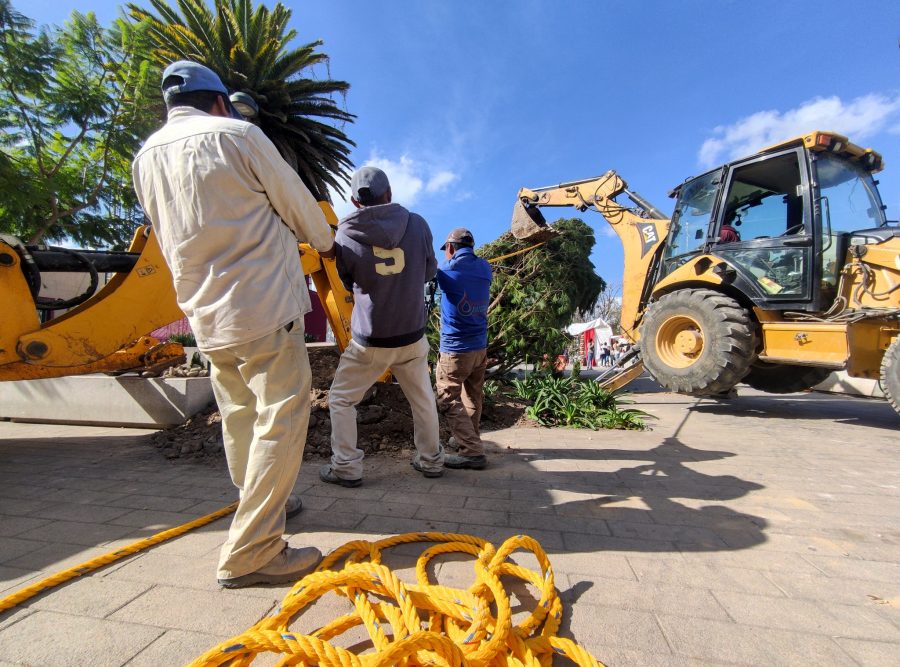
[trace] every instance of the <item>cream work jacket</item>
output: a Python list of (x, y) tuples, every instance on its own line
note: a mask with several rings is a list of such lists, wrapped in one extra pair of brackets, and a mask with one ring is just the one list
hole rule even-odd
[(133, 161), (133, 179), (138, 198), (157, 235), (164, 256), (173, 276), (178, 304), (189, 319), (200, 349), (212, 350), (249, 342), (267, 335), (310, 311), (311, 305), (296, 242), (306, 241), (319, 251), (328, 251), (333, 245), (333, 233), (313, 196), (259, 128), (248, 122), (214, 116), (187, 106), (170, 109), (167, 124), (148, 139)]

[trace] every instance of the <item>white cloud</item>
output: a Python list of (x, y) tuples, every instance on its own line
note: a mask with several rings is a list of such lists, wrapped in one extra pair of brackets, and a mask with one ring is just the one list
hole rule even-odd
[(899, 127), (898, 122), (900, 115), (900, 95), (891, 96), (871, 94), (844, 103), (839, 97), (815, 98), (783, 113), (776, 110), (761, 111), (741, 119), (731, 125), (715, 127), (712, 136), (704, 142), (700, 149), (698, 158), (701, 165), (707, 167), (756, 152), (762, 148), (816, 129), (834, 131), (847, 136), (857, 143), (884, 130), (894, 131)]
[(390, 182), (393, 197), (393, 201), (407, 205), (411, 205), (417, 201), (425, 183), (424, 178), (424, 168), (407, 155), (402, 155), (398, 161), (394, 161), (374, 153), (362, 166), (376, 166), (386, 173)]
[[(425, 195), (433, 195), (446, 191), (449, 186), (460, 179), (458, 174), (444, 166), (431, 164), (422, 160), (415, 159), (406, 154), (402, 155), (398, 160), (392, 160), (374, 151), (360, 166), (374, 166), (383, 170), (389, 177), (394, 201), (411, 208)], [(340, 219), (354, 210), (348, 188), (344, 199), (334, 191), (330, 189), (335, 212)]]
[(437, 193), (446, 190), (449, 185), (459, 179), (458, 175), (450, 171), (443, 170), (434, 174), (430, 177), (426, 186), (426, 191), (430, 194)]

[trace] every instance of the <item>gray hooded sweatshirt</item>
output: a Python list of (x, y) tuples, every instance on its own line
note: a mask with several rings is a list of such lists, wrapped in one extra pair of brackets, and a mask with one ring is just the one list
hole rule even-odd
[(335, 237), (336, 261), (339, 274), (347, 289), (353, 291), (354, 301), (351, 325), (353, 340), (365, 347), (401, 347), (418, 341), (425, 333), (424, 284), (435, 277), (437, 265), (430, 228), (423, 218), (396, 203), (362, 207), (341, 220)]

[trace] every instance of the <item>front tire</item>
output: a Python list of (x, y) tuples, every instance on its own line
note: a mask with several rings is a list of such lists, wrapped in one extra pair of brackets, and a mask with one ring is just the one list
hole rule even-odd
[(698, 396), (713, 396), (730, 391), (748, 372), (756, 356), (756, 329), (747, 310), (732, 298), (708, 289), (684, 289), (665, 295), (647, 309), (641, 329), (641, 348), (645, 366), (659, 384), (672, 391)]
[(742, 382), (755, 389), (769, 393), (782, 394), (800, 392), (811, 388), (824, 381), (832, 373), (831, 369), (816, 367), (786, 364), (773, 364), (760, 361), (756, 361), (751, 367), (749, 373), (743, 378)]
[(882, 360), (881, 369), (881, 385), (887, 399), (890, 404), (899, 415), (900, 413), (900, 337), (898, 337), (891, 344), (886, 351)]

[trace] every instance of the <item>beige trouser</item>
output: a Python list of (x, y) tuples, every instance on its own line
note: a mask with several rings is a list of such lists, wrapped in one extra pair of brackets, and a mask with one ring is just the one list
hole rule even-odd
[(446, 416), (453, 435), (459, 445), (458, 454), (465, 456), (480, 456), (485, 453), (480, 436), (480, 423), (483, 401), (483, 389), (486, 366), (486, 349), (466, 352), (441, 352), (436, 371), (437, 401), (440, 409)]
[(414, 441), (417, 451), (416, 460), (423, 470), (440, 471), (443, 467), (443, 450), (440, 445), (438, 416), (427, 361), (429, 345), (424, 335), (418, 342), (398, 348), (364, 347), (351, 341), (342, 354), (329, 394), (329, 404), (331, 423), (332, 469), (335, 475), (344, 479), (358, 479), (362, 477), (364, 452), (357, 447), (357, 405), (368, 390), (386, 370), (390, 369), (410, 404), (414, 422)]
[(288, 333), (284, 327), (256, 341), (205, 353), (210, 360), (212, 385), (221, 416), (225, 451), (232, 481), (240, 492), (240, 502), (221, 552), (218, 569), (218, 578), (234, 578), (256, 571), (267, 564), (284, 548), (285, 504), (296, 482), (305, 445), (310, 413), (311, 372), (305, 344), (303, 318), (298, 318)]

